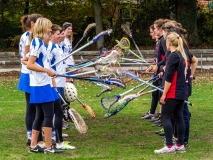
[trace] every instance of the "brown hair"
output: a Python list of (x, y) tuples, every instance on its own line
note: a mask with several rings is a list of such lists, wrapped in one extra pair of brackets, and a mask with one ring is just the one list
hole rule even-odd
[(20, 22), (21, 20), (22, 28), (23, 32), (24, 32), (30, 29), (31, 27), (31, 21), (33, 21), (35, 23), (38, 18), (42, 17), (42, 15), (34, 13), (35, 14), (27, 15), (22, 16)]
[(58, 25), (57, 24), (53, 24), (51, 28), (52, 31), (50, 32), (53, 34), (55, 34), (56, 31), (60, 31), (61, 33), (62, 28)]
[(154, 20), (154, 25), (155, 23), (156, 27), (161, 28), (163, 24), (169, 21), (168, 19), (159, 19), (155, 21)]

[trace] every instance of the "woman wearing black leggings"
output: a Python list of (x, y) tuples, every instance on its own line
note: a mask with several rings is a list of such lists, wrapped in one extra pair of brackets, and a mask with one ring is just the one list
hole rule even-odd
[[(172, 32), (167, 36), (166, 40), (166, 44), (167, 48), (171, 52), (168, 57), (166, 65), (165, 76), (164, 88), (160, 102), (162, 105), (162, 117), (161, 117), (166, 139), (166, 144), (163, 148), (153, 151), (157, 154), (173, 154), (177, 152), (181, 152), (181, 153), (185, 152), (184, 143), (184, 134), (185, 130), (183, 116), (183, 111), (184, 101), (186, 98), (186, 81), (185, 72), (187, 68), (187, 58), (183, 48), (183, 42), (182, 38), (176, 33)], [(176, 122), (177, 128), (177, 136), (178, 140), (176, 145), (173, 145), (172, 139), (173, 135), (173, 129), (170, 118), (173, 113)]]

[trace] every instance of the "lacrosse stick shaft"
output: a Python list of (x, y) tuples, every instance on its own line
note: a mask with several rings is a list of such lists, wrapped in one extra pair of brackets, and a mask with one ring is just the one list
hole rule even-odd
[(112, 29), (110, 29), (105, 31), (104, 31), (100, 33), (95, 37), (92, 39), (94, 40), (92, 40), (83, 46), (76, 50), (72, 52), (68, 55), (60, 60), (51, 65), (51, 67), (52, 67), (64, 60), (71, 56), (75, 53), (76, 53), (85, 48), (93, 43), (95, 43), (102, 37), (107, 34), (108, 34), (112, 33)]
[[(149, 82), (143, 80), (136, 76), (131, 74), (130, 77), (134, 79), (144, 83), (160, 91), (160, 92), (164, 92), (163, 91), (162, 89), (158, 87), (153, 85), (154, 84), (150, 84)], [(184, 101), (186, 104), (187, 102), (187, 104), (192, 106), (194, 104), (190, 103), (192, 102)], [(127, 76), (130, 74), (126, 74)]]

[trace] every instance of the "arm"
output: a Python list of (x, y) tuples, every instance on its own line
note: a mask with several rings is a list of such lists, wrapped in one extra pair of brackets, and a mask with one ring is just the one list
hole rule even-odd
[(171, 85), (171, 83), (173, 79), (174, 74), (179, 64), (179, 60), (180, 62), (178, 55), (174, 53), (173, 53), (169, 56), (168, 61), (168, 63), (166, 67), (167, 68), (166, 73), (167, 71), (166, 75), (165, 80), (163, 93), (160, 99), (160, 103), (162, 104), (166, 104), (165, 103), (166, 96)]
[(194, 55), (191, 60), (191, 76), (189, 77), (193, 78), (194, 73), (198, 64), (198, 60)]
[(50, 69), (41, 67), (34, 64), (36, 61), (37, 57), (35, 56), (30, 56), (28, 61), (27, 64), (27, 68), (34, 71), (40, 72), (44, 72), (48, 74), (50, 76), (52, 77), (57, 75), (52, 71)]

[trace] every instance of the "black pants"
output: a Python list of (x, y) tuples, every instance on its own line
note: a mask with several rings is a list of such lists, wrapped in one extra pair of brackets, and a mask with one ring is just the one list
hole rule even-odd
[(55, 116), (53, 124), (54, 126), (54, 128), (56, 132), (56, 142), (63, 142), (62, 133), (63, 116), (63, 113), (61, 105), (61, 99), (57, 99), (54, 103), (54, 116)]
[(52, 119), (53, 121), (54, 109), (54, 103), (52, 102), (45, 102), (47, 103), (37, 104), (36, 105), (36, 115), (35, 119), (33, 123), (33, 127), (31, 127), (35, 130), (40, 131), (40, 129), (42, 126), (43, 124), (43, 127), (48, 127), (52, 128), (53, 126)]
[(161, 96), (161, 92), (158, 90), (153, 92), (152, 93), (152, 99), (151, 103), (150, 114), (155, 114), (156, 109), (159, 102), (159, 100)]
[[(36, 113), (36, 109), (35, 104), (31, 104), (30, 101), (30, 93), (25, 92), (26, 106), (26, 111), (25, 120), (26, 128), (28, 131), (32, 131), (33, 121), (34, 123)], [(40, 131), (38, 138), (38, 141), (43, 141), (42, 135), (42, 131), (41, 133)], [(41, 131), (41, 127), (40, 130)]]
[(161, 115), (162, 122), (164, 129), (166, 140), (166, 145), (173, 145), (172, 139), (173, 137), (173, 127), (171, 121), (171, 117), (173, 113), (174, 118), (176, 123), (177, 131), (178, 144), (184, 144), (184, 140), (185, 126), (183, 118), (183, 114), (184, 100), (171, 99), (167, 99), (166, 104), (165, 103), (162, 107), (162, 111)]

